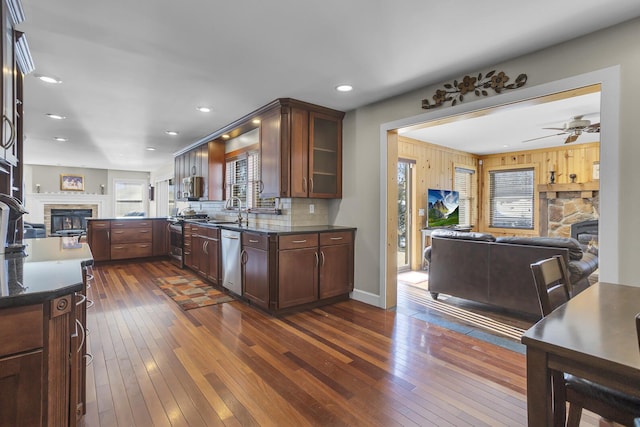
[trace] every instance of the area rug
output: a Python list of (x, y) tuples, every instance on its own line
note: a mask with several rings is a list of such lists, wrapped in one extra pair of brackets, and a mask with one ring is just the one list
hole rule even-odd
[(202, 307), (233, 301), (232, 297), (210, 286), (199, 279), (190, 277), (176, 276), (166, 277), (156, 279), (156, 285), (177, 303), (183, 310), (187, 310)]

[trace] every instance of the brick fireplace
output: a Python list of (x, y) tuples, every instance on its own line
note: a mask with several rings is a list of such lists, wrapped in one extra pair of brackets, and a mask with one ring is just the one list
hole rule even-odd
[(540, 197), (540, 235), (552, 237), (571, 237), (571, 224), (599, 218), (599, 183), (595, 181), (590, 183), (574, 184), (545, 184), (538, 186)]

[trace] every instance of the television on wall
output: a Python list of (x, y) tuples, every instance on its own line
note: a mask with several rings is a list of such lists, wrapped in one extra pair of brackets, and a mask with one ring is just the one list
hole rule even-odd
[(459, 195), (458, 191), (448, 190), (428, 189), (427, 200), (427, 228), (456, 227), (459, 223)]

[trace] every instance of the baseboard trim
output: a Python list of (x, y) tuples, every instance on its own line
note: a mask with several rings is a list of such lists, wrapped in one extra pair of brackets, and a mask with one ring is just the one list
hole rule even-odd
[(351, 298), (358, 301), (374, 306), (381, 308), (384, 308), (384, 302), (380, 296), (380, 295), (375, 294), (357, 289), (353, 289), (355, 290), (351, 294)]

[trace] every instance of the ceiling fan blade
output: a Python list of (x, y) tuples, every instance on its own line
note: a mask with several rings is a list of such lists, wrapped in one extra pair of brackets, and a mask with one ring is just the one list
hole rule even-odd
[(546, 127), (541, 129), (554, 130), (556, 130), (565, 131), (566, 134), (566, 130), (565, 128), (550, 127)]
[(592, 124), (584, 129), (585, 132), (594, 133), (599, 133), (600, 131), (600, 123), (594, 123), (596, 124)]
[(579, 135), (578, 134), (574, 134), (569, 136), (568, 136), (566, 140), (565, 139), (565, 144), (574, 142), (578, 139)]
[(561, 132), (563, 133), (558, 133), (556, 134), (539, 137), (522, 141), (522, 143), (524, 143), (528, 142), (542, 139), (556, 136), (563, 135), (567, 132)]

